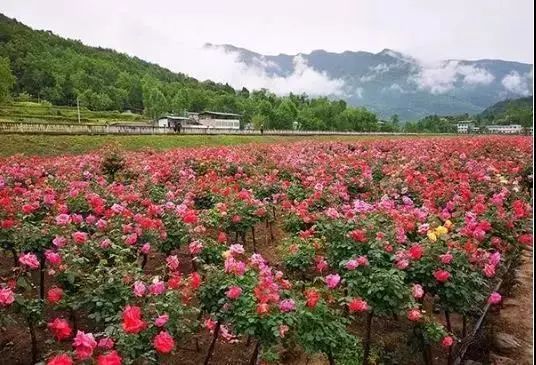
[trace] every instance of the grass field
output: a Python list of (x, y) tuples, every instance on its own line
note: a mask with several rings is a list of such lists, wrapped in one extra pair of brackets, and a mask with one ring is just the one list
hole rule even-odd
[[(351, 141), (376, 139), (385, 137), (373, 136), (239, 136), (225, 135), (203, 136), (153, 136), (149, 135), (143, 136), (84, 136), (80, 135), (74, 136), (42, 135), (18, 135), (0, 134), (0, 156), (9, 156), (17, 154), (34, 155), (51, 155), (78, 154), (90, 152), (111, 144), (118, 145), (121, 149), (134, 151), (143, 149), (162, 150), (185, 147), (215, 146), (222, 145), (233, 145), (249, 143), (276, 143), (293, 142), (306, 139), (320, 141)], [(399, 136), (390, 138), (405, 138)]]
[[(0, 105), (0, 120), (5, 121), (40, 123), (78, 123), (78, 113), (76, 107), (62, 106), (54, 106), (46, 103), (26, 102), (12, 102)], [(113, 123), (116, 122), (143, 122), (147, 119), (138, 114), (130, 113), (122, 113), (115, 111), (92, 111), (82, 107), (80, 109), (80, 122), (88, 124), (99, 124), (107, 122)]]

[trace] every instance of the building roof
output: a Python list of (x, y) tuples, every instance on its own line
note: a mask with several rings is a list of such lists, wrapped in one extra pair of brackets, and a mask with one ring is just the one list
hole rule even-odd
[(229, 113), (220, 112), (206, 111), (202, 111), (204, 112), (200, 112), (199, 115), (205, 115), (222, 116), (226, 116), (230, 117), (231, 116), (235, 117), (239, 117), (243, 116), (241, 114)]
[(169, 115), (161, 118), (159, 119), (164, 119), (164, 118), (168, 119), (177, 120), (186, 120), (190, 118), (186, 117), (178, 116)]
[(148, 126), (152, 126), (152, 124), (148, 122), (131, 122), (127, 121), (123, 122), (119, 121), (117, 122), (113, 122), (108, 124), (111, 126), (140, 126), (144, 127)]

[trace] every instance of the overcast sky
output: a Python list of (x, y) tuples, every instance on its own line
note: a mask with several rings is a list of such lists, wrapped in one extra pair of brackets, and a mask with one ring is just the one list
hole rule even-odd
[(362, 50), (377, 52), (385, 48), (389, 48), (405, 52), (417, 57), (430, 59), (461, 58), (465, 59), (496, 58), (533, 63), (533, 0), (264, 0), (150, 0), (0, 0), (0, 11), (33, 27), (50, 30), (60, 35), (81, 40), (88, 44), (110, 47), (148, 59), (158, 58), (155, 52), (165, 52), (180, 58), (172, 49), (160, 49), (178, 44), (185, 46), (199, 46), (207, 42), (219, 44), (227, 43), (268, 54), (308, 52), (315, 49), (324, 49), (329, 51)]

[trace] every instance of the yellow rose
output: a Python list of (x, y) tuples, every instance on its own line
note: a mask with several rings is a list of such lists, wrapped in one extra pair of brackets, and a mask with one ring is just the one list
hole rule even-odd
[(430, 230), (427, 234), (427, 236), (432, 242), (436, 242), (437, 241), (437, 237), (435, 233), (431, 231)]
[(435, 229), (435, 235), (436, 233), (437, 237), (440, 237), (445, 234), (448, 233), (448, 229), (447, 228), (443, 226), (440, 226)]

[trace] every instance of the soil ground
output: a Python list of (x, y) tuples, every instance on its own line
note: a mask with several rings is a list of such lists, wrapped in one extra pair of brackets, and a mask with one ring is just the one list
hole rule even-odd
[[(519, 348), (509, 353), (501, 352), (501, 350), (492, 346), (491, 351), (503, 357), (513, 360), (512, 364), (523, 365), (533, 365), (533, 326), (534, 322), (533, 313), (533, 251), (525, 251), (522, 257), (522, 265), (517, 269), (516, 276), (516, 282), (509, 296), (504, 299), (501, 310), (492, 317), (491, 325), (491, 329), (494, 334), (501, 332), (514, 336), (520, 343)], [(497, 365), (499, 365), (499, 361), (495, 361)]]

